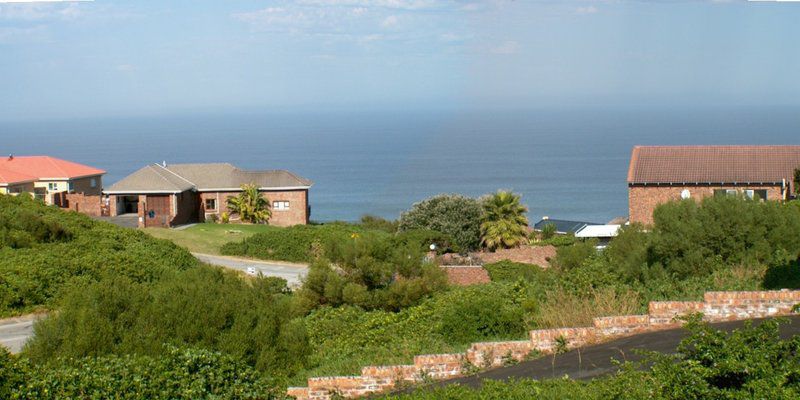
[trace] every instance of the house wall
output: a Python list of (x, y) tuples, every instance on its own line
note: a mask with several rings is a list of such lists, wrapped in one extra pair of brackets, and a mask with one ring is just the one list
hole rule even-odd
[(27, 183), (15, 184), (7, 186), (0, 187), (0, 194), (15, 194), (25, 192), (33, 193), (34, 189), (34, 182), (29, 182)]
[(171, 213), (173, 217), (170, 224), (171, 226), (185, 224), (191, 222), (196, 222), (198, 219), (198, 212), (199, 202), (197, 193), (190, 191), (184, 191), (186, 192), (171, 196)]
[[(102, 191), (102, 176), (98, 175), (96, 176), (88, 177), (77, 179), (72, 180), (73, 186), (73, 191), (77, 193), (82, 193), (88, 195), (100, 195)], [(92, 179), (96, 180), (95, 181), (95, 185), (93, 188), (91, 184)]]
[(681, 194), (684, 189), (689, 190), (692, 199), (699, 200), (714, 195), (714, 190), (718, 189), (757, 190), (767, 189), (767, 200), (782, 200), (782, 191), (780, 186), (755, 185), (741, 186), (731, 186), (629, 186), (629, 218), (632, 223), (638, 223), (649, 225), (653, 223), (653, 212), (658, 205), (668, 202), (681, 199)]
[[(282, 226), (288, 226), (302, 224), (307, 224), (309, 220), (308, 197), (308, 190), (295, 190), (291, 191), (266, 191), (261, 194), (269, 201), (272, 215), (269, 221), (269, 225)], [(219, 216), (226, 211), (230, 215), (227, 205), (227, 198), (238, 196), (239, 192), (200, 192), (199, 217), (200, 221), (205, 221), (205, 214), (216, 214)], [(276, 210), (272, 207), (273, 201), (289, 201), (289, 210)], [(215, 199), (217, 204), (217, 210), (209, 210), (205, 208), (205, 199)]]
[[(93, 176), (69, 180), (42, 180), (34, 182), (34, 187), (42, 189), (46, 192), (45, 198), (45, 202), (49, 204), (54, 204), (53, 195), (54, 193), (69, 192), (70, 182), (72, 183), (72, 191), (76, 193), (83, 193), (89, 195), (100, 195), (102, 192), (102, 178), (101, 174), (96, 176)], [(96, 184), (94, 188), (91, 185), (92, 178), (96, 180)], [(49, 188), (51, 183), (55, 186), (52, 190)]]

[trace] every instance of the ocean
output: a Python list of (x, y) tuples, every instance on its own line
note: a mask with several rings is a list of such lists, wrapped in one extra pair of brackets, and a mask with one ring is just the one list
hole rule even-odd
[(626, 176), (631, 149), (633, 145), (724, 144), (800, 144), (800, 108), (716, 108), (596, 107), (522, 110), (355, 111), (329, 111), (167, 115), (144, 117), (0, 122), (0, 154), (33, 155), (46, 154), (106, 169), (103, 185), (108, 186), (148, 163), (229, 162), (246, 169), (288, 169), (315, 182), (310, 193), (313, 221), (353, 220), (367, 213), (393, 219), (415, 202), (440, 193), (459, 193), (476, 196), (507, 188), (521, 194), (532, 224), (543, 216), (603, 223), (615, 217), (627, 215)]

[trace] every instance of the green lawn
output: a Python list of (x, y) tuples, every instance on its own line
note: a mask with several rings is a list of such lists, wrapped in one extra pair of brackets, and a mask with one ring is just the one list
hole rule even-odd
[(164, 228), (145, 228), (144, 231), (155, 237), (169, 240), (180, 246), (185, 247), (192, 252), (208, 254), (219, 255), (221, 246), (229, 242), (240, 240), (258, 233), (282, 228), (266, 225), (215, 224), (203, 224), (201, 223), (186, 229), (179, 230)]

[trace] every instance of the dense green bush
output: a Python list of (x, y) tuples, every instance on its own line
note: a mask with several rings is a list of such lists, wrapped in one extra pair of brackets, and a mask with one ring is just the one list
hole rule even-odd
[(60, 359), (49, 365), (32, 365), (24, 360), (16, 360), (0, 347), (0, 385), (0, 397), (4, 399), (56, 399), (75, 398), (98, 399), (104, 398), (131, 399), (266, 399), (283, 397), (276, 396), (275, 383), (266, 380), (254, 370), (232, 357), (200, 349), (182, 349), (171, 347), (157, 357), (127, 355), (123, 356), (105, 356), (96, 358)]
[(597, 242), (593, 240), (588, 240), (584, 241), (579, 241), (569, 246), (562, 246), (557, 249), (556, 257), (550, 263), (555, 267), (567, 270), (574, 269), (580, 267), (591, 258), (597, 255), (597, 251), (596, 246)]
[(168, 241), (155, 239), (139, 231), (120, 228), (107, 223), (95, 221), (81, 214), (63, 211), (24, 196), (15, 197), (0, 195), (0, 233), (0, 266), (0, 316), (26, 312), (38, 307), (50, 307), (62, 288), (74, 281), (98, 280), (104, 274), (111, 272), (125, 276), (137, 282), (155, 281), (164, 275), (195, 266), (198, 262), (189, 253)]
[(98, 281), (72, 285), (60, 303), (59, 312), (34, 325), (35, 336), (26, 346), (24, 353), (35, 362), (44, 362), (57, 357), (78, 357), (111, 354), (138, 354), (156, 356), (162, 353), (165, 344), (180, 346), (195, 346), (223, 352), (256, 368), (276, 375), (289, 374), (301, 367), (309, 350), (302, 325), (290, 322), (292, 317), (290, 299), (271, 279), (257, 279), (251, 282), (242, 280), (236, 273), (213, 267), (202, 266), (160, 279), (154, 283), (137, 283), (126, 277), (111, 275)]
[(359, 221), (359, 225), (365, 229), (370, 230), (380, 230), (384, 231), (388, 233), (393, 233), (397, 232), (398, 228), (398, 221), (394, 220), (389, 220), (376, 216), (367, 214), (362, 216)]
[(415, 304), (424, 297), (443, 289), (446, 285), (446, 277), (443, 271), (434, 265), (423, 262), (423, 254), (420, 244), (410, 239), (406, 243), (369, 236), (363, 236), (328, 243), (325, 253), (326, 257), (317, 261), (312, 264), (300, 290), (296, 294), (301, 307), (307, 311), (322, 305), (338, 306), (344, 304), (357, 305), (366, 309), (382, 308), (389, 310), (397, 310)]
[(225, 255), (245, 256), (270, 260), (279, 260), (295, 262), (310, 262), (322, 254), (324, 248), (334, 242), (344, 241), (356, 236), (376, 236), (389, 237), (388, 233), (373, 230), (369, 231), (355, 225), (340, 223), (318, 225), (296, 225), (288, 228), (272, 227), (265, 232), (258, 233), (241, 241), (228, 243), (221, 248), (221, 253)]
[(797, 260), (800, 252), (800, 209), (776, 202), (763, 202), (732, 196), (716, 196), (704, 199), (701, 203), (689, 200), (664, 204), (655, 210), (653, 235), (650, 239), (650, 265), (661, 265), (668, 273), (683, 277), (698, 274), (708, 274), (720, 265), (751, 265), (762, 264), (766, 265), (781, 264)]
[(314, 350), (308, 360), (309, 369), (292, 382), (301, 385), (305, 376), (320, 376), (358, 373), (361, 367), (367, 365), (387, 365), (409, 363), (416, 354), (463, 352), (469, 343), (477, 341), (516, 339), (523, 337), (526, 329), (520, 303), (524, 298), (513, 284), (489, 284), (469, 287), (454, 287), (424, 300), (419, 304), (394, 313), (381, 310), (365, 311), (357, 307), (345, 306), (336, 308), (324, 307), (315, 310), (304, 319), (310, 343)]
[(480, 228), (483, 211), (482, 206), (479, 200), (459, 195), (453, 195), (441, 194), (414, 204), (411, 209), (401, 214), (399, 221), (399, 231), (423, 229), (441, 232), (452, 238), (453, 242), (459, 251), (471, 251), (479, 248), (481, 237), (481, 232)]
[(484, 265), (484, 269), (486, 269), (492, 281), (497, 282), (514, 282), (520, 279), (531, 281), (535, 281), (542, 278), (545, 272), (540, 266), (531, 264), (519, 263), (506, 260), (495, 263)]

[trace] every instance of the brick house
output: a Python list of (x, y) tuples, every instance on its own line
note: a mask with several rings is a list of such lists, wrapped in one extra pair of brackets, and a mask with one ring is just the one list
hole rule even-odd
[(0, 159), (0, 194), (7, 194), (30, 193), (49, 204), (55, 204), (67, 208), (66, 196), (78, 195), (74, 198), (95, 197), (92, 201), (98, 204), (102, 189), (102, 177), (105, 171), (85, 165), (48, 156), (10, 156)]
[(637, 146), (633, 148), (628, 174), (629, 202), (629, 218), (631, 222), (649, 224), (653, 223), (653, 211), (659, 205), (669, 201), (692, 198), (698, 200), (715, 195), (741, 194), (748, 197), (764, 200), (789, 200), (794, 192), (794, 170), (800, 167), (800, 146)]
[[(139, 215), (139, 227), (159, 226), (166, 227), (192, 222), (201, 222), (213, 216), (220, 217), (224, 213), (228, 213), (227, 198), (238, 196), (244, 184), (255, 184), (269, 203), (272, 214), (269, 223), (278, 226), (288, 226), (308, 223), (310, 216), (308, 192), (313, 183), (288, 171), (279, 170), (265, 171), (245, 171), (227, 163), (185, 164), (164, 164), (147, 165), (104, 190), (112, 216), (134, 213)], [(236, 220), (235, 214), (231, 219)]]

